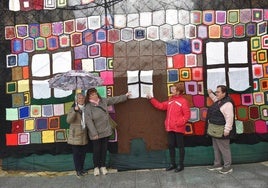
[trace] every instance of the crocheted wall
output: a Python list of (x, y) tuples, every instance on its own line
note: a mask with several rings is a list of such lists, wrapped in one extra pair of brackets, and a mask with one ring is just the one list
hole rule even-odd
[(191, 104), (191, 117), (186, 127), (186, 146), (211, 146), (210, 139), (206, 137), (205, 130), (206, 109), (211, 103), (206, 92), (208, 88), (215, 89), (218, 84), (225, 84), (230, 88), (229, 92), (235, 103), (237, 139), (233, 142), (241, 144), (253, 144), (268, 140), (268, 101), (267, 97), (268, 81), (267, 39), (268, 3), (261, 1), (248, 1), (244, 2), (230, 1), (190, 1), (186, 0), (176, 1), (149, 0), (145, 1), (126, 0), (100, 1), (101, 0), (67, 1), (11, 0), (2, 4), (0, 25), (1, 75), (1, 96), (0, 157), (23, 156), (35, 153), (47, 153), (56, 154), (67, 153), (71, 151), (66, 142), (69, 127), (66, 121), (66, 114), (72, 105), (75, 91), (66, 91), (49, 88), (48, 81), (53, 75), (73, 69), (89, 71), (99, 75), (104, 81), (103, 86), (97, 88), (102, 97), (110, 97), (132, 91), (132, 97), (125, 103), (113, 106), (109, 109), (119, 125), (111, 142), (114, 152), (130, 153), (132, 140), (142, 138), (148, 151), (167, 149), (165, 132), (163, 124), (166, 113), (154, 110), (146, 98), (146, 93), (150, 92), (160, 100), (165, 100), (170, 94), (170, 86), (177, 81), (185, 85), (185, 96)]

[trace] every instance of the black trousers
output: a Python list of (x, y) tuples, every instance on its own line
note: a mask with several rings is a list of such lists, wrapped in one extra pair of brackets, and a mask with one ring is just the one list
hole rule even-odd
[(86, 154), (86, 145), (72, 145), (73, 157), (74, 164), (75, 168), (75, 170), (80, 172), (81, 171), (84, 169), (84, 165)]
[(97, 167), (106, 167), (106, 163), (105, 165), (107, 152), (108, 144), (108, 138), (110, 137), (105, 137), (97, 140), (92, 140), (93, 146), (93, 158), (94, 168)]
[(170, 157), (170, 161), (172, 165), (176, 166), (176, 159), (175, 161), (176, 153), (176, 145), (179, 149), (179, 165), (183, 165), (185, 153), (184, 144), (184, 135), (183, 133), (179, 133), (171, 131), (172, 132), (168, 132), (168, 145)]

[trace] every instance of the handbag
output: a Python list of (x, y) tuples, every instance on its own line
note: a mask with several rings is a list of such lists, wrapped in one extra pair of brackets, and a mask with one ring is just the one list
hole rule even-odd
[(219, 138), (221, 138), (223, 136), (224, 132), (224, 125), (219, 125), (211, 123), (208, 123), (208, 125), (207, 134), (212, 137)]

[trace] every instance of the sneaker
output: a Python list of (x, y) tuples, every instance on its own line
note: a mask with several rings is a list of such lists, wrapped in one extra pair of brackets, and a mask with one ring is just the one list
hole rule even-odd
[(108, 172), (106, 168), (107, 167), (101, 167), (100, 170), (103, 175), (106, 175)]
[(94, 170), (94, 176), (96, 176), (100, 175), (100, 169), (97, 167), (95, 167)]
[(223, 167), (218, 165), (214, 165), (207, 168), (209, 171), (219, 171), (223, 169)]
[(226, 167), (222, 168), (222, 170), (218, 171), (222, 174), (227, 174), (232, 172), (233, 170), (231, 167), (225, 168)]

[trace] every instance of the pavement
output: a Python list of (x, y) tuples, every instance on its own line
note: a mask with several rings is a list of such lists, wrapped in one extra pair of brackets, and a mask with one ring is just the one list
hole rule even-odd
[(234, 188), (268, 188), (268, 161), (258, 163), (238, 164), (233, 165), (233, 172), (229, 174), (224, 175), (214, 171), (209, 171), (205, 168), (209, 166), (199, 166), (187, 167), (182, 171), (178, 173), (171, 171), (168, 172), (163, 169), (152, 169), (128, 171), (123, 171), (119, 172), (114, 169), (108, 169), (109, 173), (107, 175), (93, 176), (93, 170), (90, 170), (88, 175), (86, 175), (80, 179), (76, 177), (74, 171), (60, 172), (30, 172), (6, 171), (0, 170), (0, 188)]

